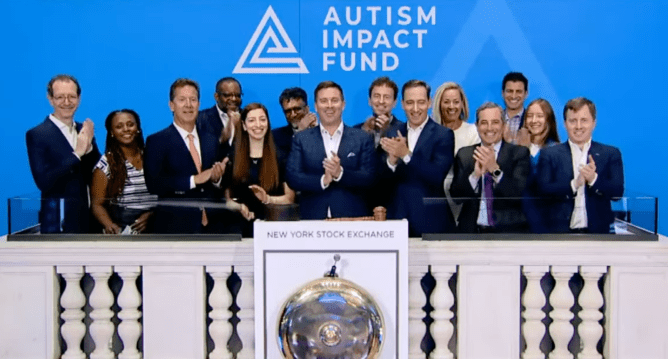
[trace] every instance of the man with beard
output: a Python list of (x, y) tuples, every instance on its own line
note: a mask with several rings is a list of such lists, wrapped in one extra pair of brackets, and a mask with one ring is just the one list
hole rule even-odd
[(42, 199), (39, 217), (41, 233), (87, 233), (89, 226), (89, 186), (92, 176), (92, 170), (101, 156), (94, 139), (94, 123), (88, 118), (83, 124), (74, 121), (74, 115), (80, 103), (81, 89), (76, 79), (69, 75), (57, 75), (50, 80), (47, 87), (47, 98), (54, 110), (41, 124), (29, 130), (26, 134), (26, 141), (31, 171), (36, 184), (40, 190)]
[(279, 166), (283, 172), (291, 148), (293, 136), (298, 132), (318, 125), (317, 117), (309, 108), (307, 98), (307, 94), (301, 87), (292, 87), (284, 90), (279, 97), (279, 102), (282, 108), (288, 125), (274, 129), (272, 133), (277, 151)]

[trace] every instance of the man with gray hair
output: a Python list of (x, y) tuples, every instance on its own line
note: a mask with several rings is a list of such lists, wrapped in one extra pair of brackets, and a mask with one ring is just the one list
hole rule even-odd
[(514, 145), (503, 140), (504, 123), (502, 118), (503, 110), (498, 104), (486, 102), (476, 110), (476, 125), (482, 144), (463, 147), (457, 153), (454, 165), (454, 179), (451, 189), (452, 198), (465, 198), (459, 220), (459, 230), (464, 233), (526, 232), (528, 228), (521, 206), (521, 199), (530, 169), (530, 154), (526, 147)]

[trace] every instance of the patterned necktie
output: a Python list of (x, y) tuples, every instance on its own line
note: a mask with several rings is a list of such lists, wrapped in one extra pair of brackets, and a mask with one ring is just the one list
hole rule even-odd
[[(201, 166), (202, 167), (200, 158), (195, 146), (194, 139), (194, 135), (192, 134), (188, 134), (187, 137), (189, 141), (189, 151), (196, 166), (198, 172), (199, 174), (202, 170)], [(202, 225), (205, 226), (208, 224), (208, 219), (206, 215), (206, 211), (202, 208)]]
[(493, 202), (494, 198), (493, 189), (494, 180), (492, 175), (487, 171), (484, 176), (484, 180), (483, 195), (485, 199), (488, 225), (493, 226), (495, 225), (493, 217)]

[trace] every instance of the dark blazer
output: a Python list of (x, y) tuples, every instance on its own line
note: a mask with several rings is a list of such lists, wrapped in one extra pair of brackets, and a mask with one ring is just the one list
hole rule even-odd
[[(190, 190), (190, 176), (198, 174), (197, 169), (187, 146), (173, 124), (167, 128), (149, 136), (146, 141), (144, 162), (146, 183), (148, 191), (159, 196), (159, 200), (182, 201), (205, 201), (218, 199), (222, 197), (222, 193), (210, 182), (198, 185)], [(201, 233), (203, 229), (201, 224), (202, 218), (200, 207), (186, 206), (167, 206), (159, 204), (155, 212), (156, 233)], [(211, 168), (214, 163), (220, 160), (218, 149), (218, 139), (208, 132), (202, 132), (198, 131), (201, 151), (202, 171)], [(211, 227), (219, 224), (217, 216), (221, 214), (220, 210), (207, 209), (207, 216)]]
[(300, 204), (301, 219), (323, 219), (327, 217), (327, 209), (330, 208), (332, 217), (353, 217), (370, 215), (366, 201), (365, 191), (373, 185), (376, 171), (377, 161), (373, 146), (373, 139), (363, 131), (344, 125), (343, 132), (338, 153), (344, 172), (340, 181), (332, 181), (324, 191), (321, 186), (321, 178), (324, 174), (323, 161), (326, 157), (323, 141), (319, 126), (299, 132), (293, 138), (292, 148), (287, 163), (286, 177), (289, 186), (296, 191), (301, 191)]
[(291, 125), (289, 123), (288, 125), (274, 129), (272, 130), (272, 134), (276, 148), (277, 152), (277, 157), (279, 168), (284, 171), (286, 166), (288, 156), (290, 152), (292, 143), (292, 139), (294, 132)]
[[(214, 106), (199, 112), (196, 125), (199, 134), (205, 132), (209, 133), (217, 139), (220, 139), (224, 127), (215, 104)], [(232, 149), (228, 142), (224, 142), (219, 144), (218, 154), (222, 157), (228, 156)]]
[[(384, 133), (386, 137), (396, 137), (397, 130), (401, 130), (404, 126), (405, 128), (406, 123), (398, 119), (397, 118), (396, 116), (392, 115), (392, 118), (389, 125), (388, 129)], [(364, 121), (353, 126), (354, 128), (361, 129), (366, 121)], [(382, 149), (379, 150), (382, 152)]]
[[(530, 169), (530, 154), (527, 147), (514, 145), (503, 141), (496, 161), (504, 175), (499, 183), (494, 186), (493, 192), (494, 196), (493, 209), (496, 230), (500, 232), (527, 232), (527, 223), (522, 211), (521, 198), (525, 188)], [(469, 181), (469, 177), (473, 172), (475, 161), (473, 157), (473, 152), (480, 144), (460, 148), (455, 158), (454, 179), (451, 188), (451, 196), (458, 202), (463, 202), (462, 210), (459, 219), (459, 230), (464, 233), (476, 233), (478, 213), (480, 208), (480, 198), (482, 194), (482, 179), (478, 183), (478, 192), (474, 191)]]
[[(76, 156), (70, 144), (56, 125), (47, 117), (43, 122), (26, 133), (26, 143), (31, 171), (36, 184), (41, 192), (41, 206), (39, 214), (40, 227), (41, 233), (61, 233), (61, 224), (63, 233), (86, 233), (89, 228), (90, 211), (88, 206), (89, 190), (93, 169), (100, 157), (100, 153), (94, 138), (92, 143), (93, 149), (80, 159)], [(60, 223), (60, 199), (64, 199), (64, 221)], [(83, 124), (76, 122), (77, 131), (81, 130)]]
[[(441, 201), (443, 206), (435, 206), (425, 207), (424, 198), (434, 197), (445, 198), (443, 182), (453, 162), (454, 156), (454, 135), (453, 131), (438, 124), (427, 117), (427, 122), (417, 142), (408, 165), (400, 158), (395, 171), (393, 173), (386, 163), (387, 155), (383, 157), (381, 176), (380, 182), (390, 182), (394, 189), (384, 195), (389, 196), (388, 219), (399, 219), (406, 218), (409, 223), (410, 237), (420, 236), (424, 233), (437, 233), (454, 232), (455, 222), (445, 200)], [(407, 137), (408, 125), (404, 124), (400, 129), (402, 136)], [(392, 137), (396, 137), (396, 131)]]
[[(621, 153), (617, 148), (592, 141), (589, 152), (594, 159), (598, 176), (593, 186), (585, 185), (585, 198), (588, 226), (589, 231), (593, 233), (610, 233), (610, 226), (614, 220), (611, 208), (611, 200), (623, 196), (624, 188), (624, 177)], [(572, 213), (574, 208), (575, 198), (570, 183), (574, 177), (571, 150), (567, 141), (558, 145), (542, 150), (538, 164), (538, 188), (543, 195), (551, 197), (551, 231), (559, 233), (569, 232)]]

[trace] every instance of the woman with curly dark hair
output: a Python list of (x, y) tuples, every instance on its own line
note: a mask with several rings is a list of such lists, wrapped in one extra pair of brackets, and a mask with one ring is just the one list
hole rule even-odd
[(111, 112), (104, 121), (107, 132), (105, 152), (94, 169), (92, 184), (92, 210), (93, 214), (103, 227), (103, 233), (111, 234), (126, 233), (143, 233), (149, 230), (149, 220), (152, 214), (151, 210), (156, 204), (157, 196), (149, 194), (144, 180), (143, 165), (144, 139), (141, 133), (141, 126), (139, 116), (134, 110), (124, 109)]

